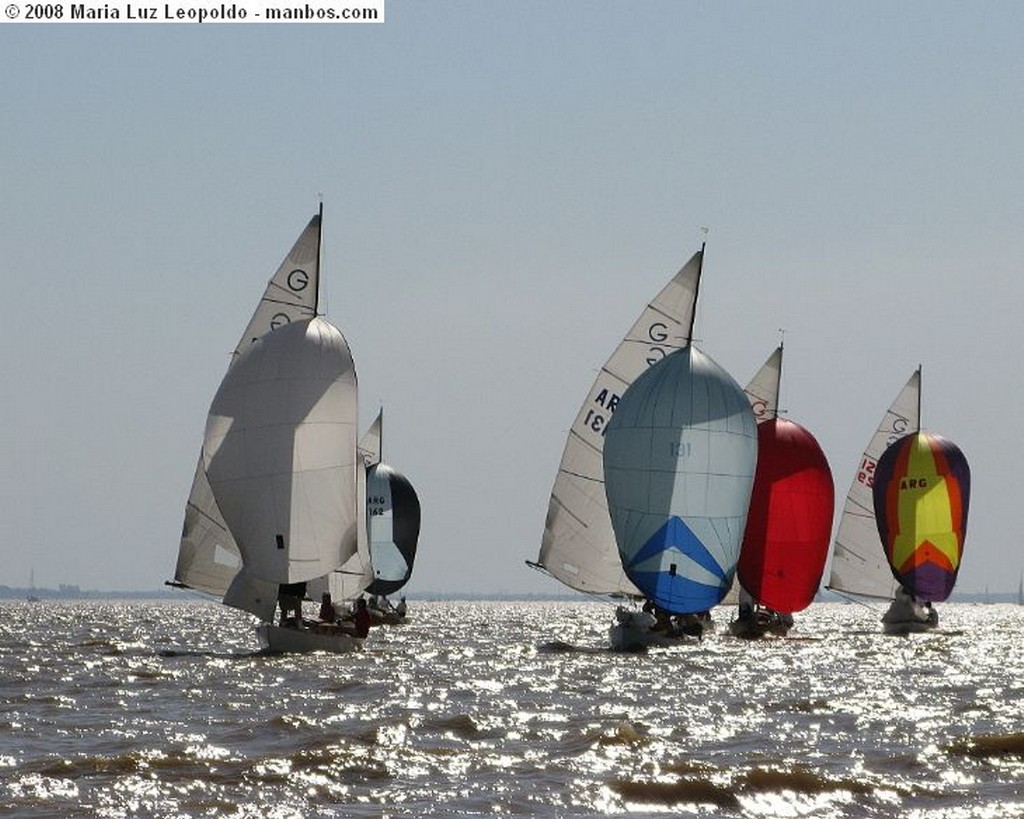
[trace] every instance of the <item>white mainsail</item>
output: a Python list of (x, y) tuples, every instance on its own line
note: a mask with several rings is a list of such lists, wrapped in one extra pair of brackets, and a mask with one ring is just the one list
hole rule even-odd
[(783, 348), (781, 344), (770, 356), (744, 389), (757, 422), (770, 420), (778, 415), (778, 408)]
[(887, 411), (874, 435), (863, 453), (845, 502), (838, 531), (833, 546), (828, 589), (853, 595), (883, 599), (893, 599), (898, 584), (891, 571), (882, 546), (875, 519), (872, 491), (872, 486), (878, 459), (891, 443), (908, 434), (916, 433), (920, 427), (921, 371), (918, 367)]
[(603, 366), (572, 424), (552, 491), (537, 565), (569, 587), (586, 593), (641, 597), (641, 593), (626, 576), (619, 557), (605, 493), (603, 458), (605, 429), (622, 394), (639, 375), (674, 351), (686, 346), (690, 339), (704, 249), (694, 255), (643, 311), (629, 332)]
[[(200, 453), (188, 500), (175, 573), (174, 583), (220, 597), (225, 597), (224, 602), (263, 617), (266, 597), (276, 597), (276, 587), (262, 587), (256, 578), (234, 580), (241, 567), (241, 555), (215, 501), (206, 476), (203, 452)], [(231, 357), (231, 364), (258, 338), (278, 327), (316, 315), (319, 287), (319, 252), (323, 212), (314, 215), (268, 282), (264, 292)]]
[(342, 333), (322, 317), (291, 323), (261, 337), (238, 358), (225, 377), (211, 405), (203, 446), (206, 474), (218, 506), (238, 546), (248, 574), (271, 583), (296, 583), (322, 576), (344, 563), (356, 550), (358, 520), (362, 510), (357, 504), (357, 465), (356, 447), (357, 381), (351, 354)]
[(359, 445), (359, 452), (366, 466), (371, 467), (381, 462), (382, 458), (382, 426), (383, 410), (381, 407), (377, 416), (360, 440)]

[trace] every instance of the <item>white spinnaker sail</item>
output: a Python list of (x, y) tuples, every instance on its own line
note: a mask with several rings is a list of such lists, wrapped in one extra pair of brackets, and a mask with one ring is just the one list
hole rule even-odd
[(604, 470), (610, 511), (622, 563), (648, 599), (671, 613), (704, 611), (721, 602), (732, 582), (744, 532), (757, 459), (757, 429), (747, 397), (730, 375), (707, 355), (690, 345), (646, 371), (631, 385), (609, 427), (605, 451)]
[[(186, 507), (185, 518), (175, 573), (175, 583), (217, 596), (225, 596), (240, 568), (241, 558), (238, 548), (213, 498), (205, 472), (203, 453), (201, 452)], [(322, 215), (314, 215), (269, 281), (262, 296), (231, 357), (231, 363), (257, 338), (276, 327), (316, 315), (319, 284), (319, 251)], [(255, 608), (263, 609), (262, 591), (257, 595), (231, 593), (223, 602), (256, 614)], [(257, 597), (262, 601), (258, 605), (241, 601)], [(248, 584), (240, 581), (235, 588), (249, 588)]]
[(921, 373), (919, 368), (910, 378), (888, 410), (862, 456), (846, 499), (832, 551), (830, 577), (827, 588), (848, 594), (891, 600), (895, 594), (897, 583), (888, 564), (876, 525), (872, 493), (872, 484), (878, 460), (891, 443), (907, 434), (916, 433), (920, 426), (920, 397)]
[(240, 550), (248, 574), (271, 583), (291, 583), (311, 580), (340, 566), (356, 551), (358, 523), (365, 507), (357, 503), (357, 469), (363, 468), (356, 454), (357, 395), (356, 374), (347, 342), (339, 331), (323, 318), (295, 322), (263, 336), (239, 357), (225, 377), (211, 405), (204, 441), (204, 464), (216, 502)]
[(688, 343), (693, 320), (703, 254), (703, 250), (695, 254), (645, 309), (602, 368), (572, 424), (552, 491), (537, 564), (567, 586), (583, 592), (596, 594), (642, 596), (635, 585), (626, 577), (619, 558), (605, 494), (603, 463), (604, 433), (620, 396), (637, 377), (651, 366)]

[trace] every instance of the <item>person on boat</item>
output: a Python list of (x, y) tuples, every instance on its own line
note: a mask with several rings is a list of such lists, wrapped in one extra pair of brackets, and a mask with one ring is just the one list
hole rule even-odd
[(407, 608), (406, 599), (404, 595), (400, 597), (400, 600), (395, 609), (397, 614), (401, 617), (405, 617), (407, 612)]
[(354, 630), (357, 637), (364, 638), (368, 635), (371, 622), (371, 617), (365, 599), (361, 597), (357, 600), (354, 618)]
[(337, 618), (337, 614), (336, 609), (332, 601), (331, 594), (325, 591), (322, 595), (319, 617), (320, 621), (324, 623), (329, 623), (333, 624)]
[(931, 616), (928, 612), (930, 608), (927, 604), (923, 605), (919, 603), (911, 592), (901, 585), (896, 591), (894, 598), (890, 607), (883, 616), (882, 621), (887, 624), (893, 624), (916, 621), (926, 623), (931, 621)]
[(302, 624), (302, 602), (306, 593), (306, 582), (279, 585), (278, 600), (281, 611), (280, 625), (300, 628)]

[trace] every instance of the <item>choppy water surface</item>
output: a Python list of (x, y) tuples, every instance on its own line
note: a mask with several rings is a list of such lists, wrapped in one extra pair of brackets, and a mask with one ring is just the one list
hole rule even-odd
[(620, 655), (604, 649), (613, 609), (602, 603), (414, 603), (410, 625), (372, 631), (373, 645), (358, 655), (258, 656), (250, 619), (217, 604), (178, 602), (0, 604), (0, 816), (305, 817), (674, 815), (744, 817), (1015, 817), (1024, 814), (1024, 646), (1024, 610), (1011, 605), (943, 605), (943, 633), (896, 638), (879, 633), (878, 612), (859, 605), (816, 604), (798, 619), (797, 639), (749, 643), (728, 637), (720, 611), (718, 634), (697, 645)]

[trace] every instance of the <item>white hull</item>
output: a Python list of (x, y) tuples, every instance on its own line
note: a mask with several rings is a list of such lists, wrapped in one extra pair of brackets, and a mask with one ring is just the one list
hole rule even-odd
[(322, 630), (314, 628), (289, 628), (267, 624), (263, 624), (257, 627), (257, 634), (262, 648), (269, 653), (305, 653), (319, 651), (334, 653), (345, 653), (362, 650), (364, 639), (336, 630)]

